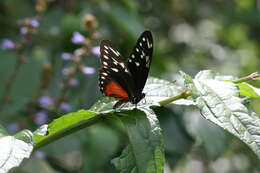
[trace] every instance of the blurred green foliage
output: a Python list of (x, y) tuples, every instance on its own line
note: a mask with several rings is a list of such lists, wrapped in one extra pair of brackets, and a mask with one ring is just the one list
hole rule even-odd
[[(232, 0), (228, 1), (220, 0), (205, 1), (173, 0), (161, 1), (135, 0), (129, 1), (99, 0), (69, 0), (65, 1), (37, 0), (33, 1), (23, 0), (1, 0), (0, 5), (0, 40), (9, 39), (17, 43), (22, 43), (21, 38), (28, 37), (21, 34), (21, 26), (18, 21), (28, 18), (40, 16), (39, 25), (36, 32), (30, 35), (29, 42), (23, 43), (26, 47), (20, 51), (0, 49), (0, 99), (4, 95), (6, 82), (14, 70), (17, 58), (22, 55), (26, 59), (21, 65), (11, 86), (8, 101), (1, 102), (0, 121), (12, 133), (25, 128), (35, 131), (39, 126), (35, 120), (39, 111), (47, 111), (38, 105), (38, 100), (43, 96), (47, 96), (57, 102), (63, 93), (62, 86), (67, 79), (62, 72), (64, 68), (73, 67), (78, 62), (67, 62), (60, 58), (62, 53), (67, 52), (71, 54), (82, 46), (72, 44), (71, 39), (74, 32), (81, 32), (88, 40), (88, 50), (98, 46), (101, 40), (106, 39), (111, 40), (125, 57), (128, 56), (139, 34), (145, 29), (151, 30), (155, 39), (154, 55), (150, 75), (178, 82), (179, 69), (193, 75), (203, 69), (210, 69), (223, 74), (239, 76), (244, 76), (255, 71), (259, 71), (260, 61), (260, 39), (259, 35), (260, 23), (260, 0)], [(162, 128), (166, 146), (166, 165), (165, 172), (209, 172), (236, 173), (260, 172), (260, 166), (259, 161), (250, 149), (240, 141), (213, 124), (204, 120), (198, 112), (178, 106), (170, 106), (166, 108), (155, 109), (163, 116), (158, 117)], [(57, 172), (115, 172), (114, 166), (110, 163), (111, 159), (117, 157), (128, 142), (125, 130), (118, 121), (108, 120), (99, 124), (62, 139), (34, 153), (31, 159), (27, 160), (21, 167), (14, 170), (13, 172)], [(92, 53), (86, 53), (81, 58), (80, 64), (96, 69), (96, 73), (85, 75), (78, 73), (72, 79), (77, 79), (80, 84), (74, 87), (69, 87), (62, 100), (71, 106), (71, 112), (80, 109), (87, 109), (97, 101), (101, 94), (98, 87), (97, 72), (99, 68), (99, 58)], [(65, 111), (55, 107), (47, 109), (48, 114), (47, 123), (58, 117)], [(260, 103), (256, 101), (253, 105), (259, 114)], [(93, 16), (89, 24), (85, 20), (85, 16)], [(255, 82), (251, 84), (259, 87), (260, 83)]]

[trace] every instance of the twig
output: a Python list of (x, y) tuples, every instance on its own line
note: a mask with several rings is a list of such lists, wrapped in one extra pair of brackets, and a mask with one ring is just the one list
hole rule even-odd
[(237, 79), (238, 80), (234, 80), (231, 82), (235, 83), (239, 83), (246, 82), (252, 80), (260, 80), (260, 74), (257, 72), (255, 72), (247, 76)]
[(16, 61), (14, 69), (6, 80), (5, 83), (3, 91), (3, 95), (1, 101), (1, 105), (10, 101), (11, 101), (10, 94), (12, 87), (14, 81), (21, 67), (21, 66), (25, 61), (25, 57), (20, 55), (16, 58)]
[(160, 106), (163, 106), (177, 100), (182, 99), (189, 98), (187, 97), (191, 96), (191, 92), (189, 90), (185, 90), (180, 93), (180, 94), (170, 98), (164, 100), (159, 102)]

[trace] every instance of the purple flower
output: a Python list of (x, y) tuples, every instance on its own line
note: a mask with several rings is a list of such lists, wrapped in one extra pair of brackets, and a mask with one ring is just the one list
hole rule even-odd
[(65, 61), (71, 60), (72, 57), (71, 54), (67, 53), (62, 53), (61, 58), (62, 59)]
[(38, 101), (41, 107), (47, 107), (53, 104), (53, 100), (49, 97), (47, 96), (43, 96), (41, 97), (40, 97)]
[(34, 154), (35, 157), (39, 159), (45, 159), (46, 157), (46, 153), (41, 151), (35, 151)]
[(16, 132), (20, 129), (20, 125), (17, 123), (12, 123), (8, 125), (7, 128), (10, 133), (15, 133)]
[(73, 42), (71, 43), (78, 44), (83, 44), (85, 41), (86, 40), (84, 36), (78, 32), (74, 32), (71, 40)]
[(48, 115), (47, 114), (45, 111), (41, 111), (37, 113), (35, 119), (34, 120), (35, 124), (40, 125), (41, 125), (47, 122)]
[(69, 75), (69, 68), (65, 68), (62, 70), (62, 74), (66, 76)]
[(35, 28), (37, 28), (39, 25), (39, 23), (37, 19), (33, 18), (29, 20), (29, 25)]
[(15, 48), (15, 43), (12, 41), (8, 39), (4, 39), (2, 42), (2, 48), (8, 50), (6, 49), (11, 49)]
[(99, 57), (100, 55), (100, 46), (96, 46), (92, 48), (91, 51), (92, 54)]
[(60, 109), (66, 112), (70, 112), (72, 110), (70, 105), (68, 103), (62, 102), (64, 103), (61, 103), (59, 107), (60, 107)]
[(21, 27), (20, 30), (20, 34), (24, 35), (28, 34), (28, 28), (26, 27)]
[(70, 86), (73, 86), (74, 87), (79, 85), (79, 81), (78, 80), (74, 78), (70, 78), (68, 82)]
[(76, 68), (72, 67), (67, 67), (63, 69), (62, 72), (63, 75), (66, 76), (75, 74), (76, 70)]
[(77, 56), (81, 56), (85, 53), (84, 49), (78, 48), (80, 49), (76, 49), (74, 52), (74, 55)]
[(81, 70), (83, 74), (87, 75), (95, 73), (95, 69), (91, 67), (88, 67), (84, 66), (80, 68), (82, 69)]

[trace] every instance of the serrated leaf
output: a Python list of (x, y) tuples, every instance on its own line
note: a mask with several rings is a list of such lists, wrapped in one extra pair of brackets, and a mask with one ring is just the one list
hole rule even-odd
[(260, 89), (253, 86), (247, 83), (239, 83), (237, 84), (239, 88), (240, 95), (243, 96), (251, 98), (260, 99)]
[(0, 173), (5, 173), (9, 171), (11, 169), (20, 165), (24, 158), (29, 158), (29, 157), (33, 149), (33, 140), (32, 133), (28, 130), (24, 130), (12, 136), (2, 136), (0, 139), (0, 166)]
[[(53, 121), (49, 124), (47, 129), (46, 126), (41, 126), (40, 129), (36, 130), (36, 133), (34, 133), (34, 138), (36, 146), (36, 148), (47, 144), (53, 140), (60, 138), (73, 132), (79, 130), (83, 128), (88, 124), (91, 124), (95, 122), (99, 119), (102, 118), (96, 113), (84, 110), (79, 110), (78, 112), (70, 113), (63, 116)], [(45, 135), (39, 135), (41, 134), (47, 134)]]
[[(136, 110), (131, 111), (127, 112), (128, 117), (121, 113), (120, 114), (121, 116), (119, 117), (125, 126), (126, 126), (130, 142), (131, 147), (126, 148), (121, 156), (114, 161), (116, 168), (121, 172), (125, 172), (125, 170), (132, 170), (129, 172), (136, 172), (134, 171), (145, 173), (159, 173), (163, 172), (164, 160), (164, 144), (162, 136), (160, 127), (156, 116), (152, 110), (147, 108), (142, 108), (142, 111)], [(130, 160), (132, 163), (122, 164), (118, 163), (125, 163), (125, 160)]]
[(109, 97), (103, 97), (95, 103), (90, 109), (90, 111), (99, 112), (109, 112), (113, 111), (113, 106), (116, 102), (113, 98)]
[[(193, 81), (186, 80), (186, 84), (191, 86), (190, 88), (193, 93), (194, 89), (196, 94), (193, 98), (196, 102), (201, 111), (202, 115), (207, 119), (233, 134), (239, 138), (249, 146), (257, 155), (260, 159), (260, 120), (253, 111), (249, 110), (243, 103), (243, 99), (239, 98), (239, 91), (236, 85), (230, 82), (218, 80), (220, 78), (216, 78), (216, 74), (210, 71), (203, 71), (198, 73)], [(189, 75), (184, 74), (184, 78)]]
[(190, 90), (191, 92), (192, 90), (191, 94), (193, 98), (199, 97), (198, 96), (199, 94), (197, 90), (193, 81), (192, 77), (182, 71), (180, 71), (180, 73), (182, 76), (183, 77), (186, 88)]
[[(154, 103), (157, 103), (161, 101), (177, 95), (181, 93), (184, 89), (180, 86), (176, 85), (176, 83), (171, 82), (164, 80), (152, 77), (149, 77), (147, 81), (143, 92), (146, 94), (146, 99), (149, 100)], [(180, 99), (173, 102), (172, 102), (173, 104), (184, 105), (194, 105), (195, 103), (190, 99)]]

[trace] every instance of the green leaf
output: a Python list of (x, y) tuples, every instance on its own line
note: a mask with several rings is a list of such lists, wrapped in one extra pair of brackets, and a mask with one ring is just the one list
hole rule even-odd
[(196, 75), (194, 80), (189, 79), (188, 75), (184, 74), (183, 76), (187, 85), (194, 92), (193, 97), (194, 101), (196, 101), (197, 105), (201, 111), (202, 115), (207, 119), (233, 134), (239, 138), (251, 148), (256, 154), (260, 159), (260, 132), (260, 120), (253, 111), (248, 109), (243, 103), (243, 99), (239, 97), (239, 92), (238, 88), (235, 83), (220, 80), (219, 76), (214, 73), (210, 71), (202, 71)]
[(34, 133), (34, 137), (35, 143), (36, 144), (35, 148), (38, 148), (47, 144), (55, 140), (79, 130), (96, 122), (97, 120), (101, 119), (101, 116), (97, 116), (98, 114), (96, 113), (84, 110), (79, 110), (78, 112), (72, 113), (67, 114), (51, 122), (48, 126), (48, 128), (46, 125), (42, 126)]
[[(128, 134), (130, 141), (130, 145), (125, 149), (120, 157), (114, 160), (115, 165), (117, 169), (121, 172), (132, 172), (145, 173), (143, 172), (150, 173), (158, 173), (163, 172), (164, 160), (164, 144), (162, 136), (160, 127), (156, 116), (152, 110), (147, 108), (141, 108), (142, 111), (135, 109), (136, 110), (126, 112), (128, 116), (124, 115), (124, 113), (120, 113), (121, 116), (119, 117), (127, 129)], [(126, 163), (126, 161), (127, 160), (130, 162)]]
[(103, 97), (95, 103), (90, 109), (90, 111), (99, 112), (110, 112), (114, 111), (113, 108), (113, 106), (116, 102), (113, 98), (109, 97)]
[(251, 85), (247, 83), (239, 83), (237, 84), (239, 88), (240, 95), (243, 96), (251, 98), (260, 99), (260, 89), (258, 88), (256, 88)]
[(5, 128), (1, 125), (0, 126), (0, 138), (4, 136), (7, 136), (8, 134)]
[(6, 132), (2, 133), (4, 131), (5, 131), (1, 125), (0, 127), (1, 134), (0, 141), (0, 168), (0, 172), (7, 172), (11, 169), (20, 165), (24, 158), (29, 158), (30, 155), (33, 149), (33, 140), (32, 133), (28, 130), (24, 130), (18, 133), (13, 136), (8, 136)]
[(137, 167), (135, 157), (132, 146), (130, 143), (122, 152), (122, 154), (118, 157), (114, 159), (111, 161), (120, 172), (121, 173), (138, 173), (137, 171)]

